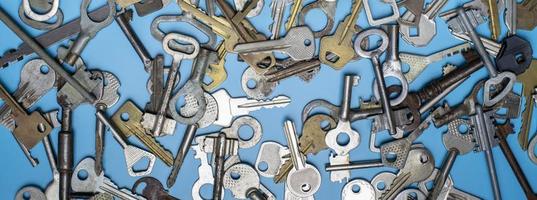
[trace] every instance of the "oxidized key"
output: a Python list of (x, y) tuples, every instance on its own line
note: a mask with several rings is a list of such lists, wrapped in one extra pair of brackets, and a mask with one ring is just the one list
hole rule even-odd
[(142, 191), (142, 196), (146, 198), (148, 200), (178, 200), (178, 199), (170, 195), (164, 188), (160, 182), (156, 179), (152, 177), (148, 176), (139, 179), (135, 182), (131, 190), (132, 193), (136, 193), (135, 192), (140, 185), (145, 184)]

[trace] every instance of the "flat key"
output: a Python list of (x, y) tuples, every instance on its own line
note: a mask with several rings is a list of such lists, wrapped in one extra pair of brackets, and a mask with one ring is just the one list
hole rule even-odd
[(283, 17), (283, 16), (285, 9), (292, 1), (288, 0), (275, 0), (271, 2), (271, 8), (272, 12), (271, 13), (273, 21), (273, 22), (270, 26), (271, 32), (272, 34), (270, 39), (274, 40), (279, 38)]
[(239, 116), (246, 115), (251, 112), (264, 108), (270, 109), (271, 108), (281, 108), (287, 106), (292, 100), (288, 97), (284, 96), (280, 96), (276, 97), (271, 100), (254, 100), (243, 97), (231, 97), (229, 93), (224, 89), (220, 89), (212, 94), (215, 99), (216, 99), (218, 107), (218, 115), (217, 119), (214, 124), (226, 127), (230, 125), (233, 118)]
[(140, 122), (142, 119), (142, 111), (131, 101), (126, 101), (116, 112), (111, 119), (113, 123), (118, 129), (120, 134), (125, 138), (127, 138), (134, 135), (136, 137), (147, 147), (149, 148), (150, 152), (157, 156), (161, 160), (167, 165), (171, 166), (173, 162), (173, 157), (170, 151), (166, 149), (154, 138), (146, 133)]
[(298, 27), (295, 27), (289, 30), (286, 36), (280, 39), (276, 40), (265, 41), (248, 43), (239, 44), (235, 46), (234, 51), (238, 53), (251, 53), (272, 52), (274, 51), (284, 53), (291, 57), (292, 59), (297, 61), (310, 59), (314, 56), (315, 50), (315, 46), (313, 34), (311, 30), (306, 26), (302, 26)]
[(163, 186), (158, 179), (148, 176), (147, 177), (143, 177), (137, 180), (133, 185), (133, 186), (130, 192), (135, 193), (139, 185), (145, 184), (145, 186), (142, 191), (142, 196), (146, 198), (148, 200), (178, 200), (178, 199), (172, 196), (165, 190)]

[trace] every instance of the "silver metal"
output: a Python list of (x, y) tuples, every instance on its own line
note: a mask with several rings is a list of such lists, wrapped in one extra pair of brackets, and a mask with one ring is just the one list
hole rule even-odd
[(517, 0), (502, 0), (504, 1), (505, 9), (505, 23), (508, 29), (508, 34), (511, 35), (516, 35), (517, 23)]
[(34, 20), (42, 22), (48, 20), (54, 16), (55, 16), (59, 9), (59, 0), (42, 0), (43, 2), (47, 4), (51, 1), (52, 1), (50, 9), (48, 12), (41, 14), (37, 13), (33, 11), (30, 4), (30, 0), (22, 0), (22, 6), (24, 10), (25, 15)]
[(45, 196), (46, 194), (47, 199), (59, 199), (59, 193), (60, 175), (58, 169), (56, 165), (56, 161), (54, 153), (52, 146), (50, 142), (50, 136), (47, 136), (47, 137), (43, 139), (43, 143), (49, 162), (49, 163), (52, 173), (53, 180), (48, 185), (45, 191)]
[(283, 96), (278, 96), (270, 100), (257, 100), (249, 99), (245, 97), (231, 97), (229, 93), (225, 89), (221, 89), (216, 91), (212, 94), (216, 101), (218, 106), (218, 115), (217, 119), (213, 124), (226, 127), (230, 125), (234, 117), (245, 115), (251, 112), (264, 108), (268, 109), (273, 108), (281, 108), (287, 106), (291, 101), (289, 97)]
[(292, 1), (288, 0), (273, 0), (270, 5), (271, 7), (271, 13), (273, 21), (273, 22), (270, 26), (271, 32), (272, 34), (270, 38), (272, 40), (279, 39), (279, 36), (282, 24), (283, 16), (286, 7), (292, 3)]
[[(73, 175), (71, 180), (72, 184), (72, 188), (73, 192), (86, 193), (106, 193), (123, 200), (141, 200), (146, 199), (130, 192), (130, 190), (124, 189), (118, 189), (118, 186), (113, 183), (110, 179), (104, 176), (104, 173), (98, 174), (94, 174), (94, 161), (92, 157), (87, 157), (80, 161), (73, 171)], [(78, 175), (84, 173), (88, 175), (85, 179), (81, 179)]]
[[(361, 179), (356, 179), (349, 182), (343, 187), (341, 197), (342, 200), (358, 200), (356, 199), (365, 200), (375, 200), (376, 198), (375, 194), (376, 195), (375, 191), (373, 187), (370, 183), (365, 180)], [(354, 187), (358, 187), (358, 191), (354, 191)]]
[(298, 139), (295, 130), (294, 124), (291, 120), (286, 120), (284, 124), (285, 127), (284, 130), (293, 163), (293, 169), (290, 171), (286, 180), (286, 186), (290, 192), (299, 197), (303, 198), (314, 195), (320, 187), (321, 181), (321, 177), (319, 171), (314, 167), (310, 164), (306, 163), (304, 158), (299, 149)]
[[(384, 78), (381, 65), (379, 59), (380, 55), (387, 49), (389, 41), (388, 37), (386, 33), (380, 29), (369, 29), (359, 33), (354, 43), (354, 48), (356, 53), (362, 57), (366, 58), (370, 58), (373, 64), (377, 85), (379, 89), (380, 95), (380, 101), (382, 105), (387, 121), (390, 134), (396, 134), (396, 127), (394, 117), (391, 108)], [(361, 41), (373, 35), (380, 36), (380, 43), (378, 47), (370, 50), (363, 49), (361, 45)], [(365, 7), (365, 1), (364, 2)]]
[(223, 196), (224, 181), (228, 181), (224, 178), (226, 177), (224, 173), (225, 173), (224, 165), (225, 159), (225, 152), (227, 143), (226, 142), (226, 134), (224, 133), (219, 133), (215, 142), (214, 150), (214, 164), (215, 178), (213, 190), (213, 199), (221, 199)]
[[(120, 144), (124, 151), (124, 153), (127, 169), (130, 176), (144, 176), (150, 174), (153, 168), (156, 159), (155, 155), (148, 152), (137, 147), (127, 144), (125, 140), (119, 135), (118, 131), (114, 125), (110, 123), (108, 119), (102, 111), (97, 111), (96, 114), (97, 118), (107, 126), (111, 131), (116, 141)], [(133, 168), (137, 162), (144, 158), (148, 159), (149, 164), (146, 170), (135, 171)]]
[(193, 145), (192, 148), (195, 152), (194, 156), (195, 158), (200, 160), (200, 165), (198, 168), (198, 178), (194, 183), (192, 187), (192, 199), (197, 200), (202, 200), (201, 193), (200, 195), (201, 187), (204, 185), (209, 184), (213, 184), (214, 180), (212, 167), (211, 166), (208, 161), (207, 153), (203, 151), (199, 144), (196, 145)]
[[(23, 5), (21, 4), (18, 11), (19, 17), (24, 23), (32, 27), (33, 28), (40, 30), (50, 30), (55, 29), (59, 27), (63, 24), (64, 17), (63, 13), (61, 9), (59, 9), (53, 17), (57, 17), (55, 21), (50, 23), (46, 21), (48, 20), (42, 21), (38, 21), (31, 18), (25, 14), (25, 9)], [(51, 4), (50, 6), (49, 4), (48, 9), (51, 9)]]
[(246, 164), (242, 163), (237, 163), (228, 168), (225, 173), (224, 177), (224, 187), (232, 192), (235, 199), (247, 199), (246, 195), (248, 190), (252, 188), (258, 189), (260, 186), (260, 180), (258, 175), (256, 171), (250, 166)]
[[(503, 99), (512, 89), (516, 80), (516, 75), (511, 72), (506, 72), (498, 73), (489, 55), (486, 51), (484, 46), (476, 32), (472, 26), (463, 8), (458, 8), (457, 12), (463, 23), (462, 23), (468, 32), (468, 33), (474, 44), (475, 48), (479, 54), (488, 70), (490, 77), (485, 83), (484, 90), (484, 106), (491, 106), (497, 103)], [(508, 84), (499, 92), (493, 97), (491, 93), (492, 87), (496, 85), (500, 85), (505, 79), (509, 80)]]
[(395, 200), (424, 200), (426, 199), (426, 195), (419, 190), (417, 189), (409, 188), (411, 189), (406, 189), (400, 192), (395, 198)]
[(394, 167), (399, 169), (403, 168), (409, 153), (411, 149), (412, 144), (429, 126), (428, 120), (424, 120), (419, 126), (406, 137), (386, 143), (382, 144), (380, 149), (382, 162), (385, 166)]
[(75, 42), (71, 45), (70, 50), (65, 59), (66, 63), (70, 65), (74, 65), (76, 61), (80, 56), (83, 50), (89, 42), (98, 32), (112, 23), (116, 14), (116, 3), (112, 0), (107, 0), (108, 5), (109, 9), (109, 13), (107, 17), (103, 20), (98, 22), (94, 21), (89, 17), (88, 12), (89, 5), (91, 0), (83, 0), (80, 9), (80, 26), (81, 30)]
[(276, 40), (260, 41), (255, 42), (238, 44), (234, 47), (234, 51), (240, 54), (250, 54), (272, 52), (279, 52), (284, 53), (292, 58), (292, 59), (297, 61), (310, 59), (313, 58), (315, 51), (315, 43), (313, 34), (309, 27), (305, 26), (298, 26), (290, 29), (284, 37)]
[[(264, 0), (260, 0), (256, 3), (258, 4), (245, 16), (248, 17), (254, 17), (259, 15), (263, 9), (264, 4)], [(235, 7), (237, 11), (241, 11), (243, 10), (245, 5), (247, 4), (248, 0), (234, 0)]]
[(310, 3), (306, 5), (301, 9), (299, 14), (298, 17), (298, 22), (299, 26), (306, 25), (305, 22), (305, 18), (308, 12), (315, 9), (320, 9), (325, 14), (327, 21), (325, 27), (321, 30), (314, 32), (314, 37), (316, 38), (320, 38), (324, 36), (329, 35), (333, 29), (334, 25), (334, 20), (337, 4), (337, 0), (317, 0), (315, 1)]
[[(387, 49), (386, 59), (383, 65), (383, 74), (384, 78), (392, 77), (398, 80), (401, 84), (401, 91), (396, 98), (390, 100), (390, 105), (394, 106), (398, 105), (404, 101), (407, 96), (409, 84), (404, 75), (402, 71), (402, 64), (399, 58), (399, 25), (387, 25), (387, 31), (389, 35), (389, 43)], [(380, 96), (377, 84), (375, 81), (373, 84), (373, 91), (376, 98), (380, 100)]]
[[(193, 26), (199, 30), (207, 36), (207, 42), (199, 45), (205, 48), (212, 49), (210, 48), (215, 48), (217, 43), (217, 39), (216, 35), (209, 26), (199, 21), (192, 17), (190, 13), (184, 13), (181, 15), (162, 15), (155, 18), (152, 22), (150, 28), (152, 36), (159, 41), (162, 41), (166, 33), (163, 32), (159, 27), (161, 23), (186, 22)], [(190, 44), (182, 44), (175, 41), (170, 41), (169, 46), (173, 49), (179, 51), (188, 52), (192, 52), (195, 47)]]
[(198, 128), (197, 124), (192, 124), (194, 125), (188, 125), (183, 136), (181, 140), (181, 142), (176, 154), (170, 174), (167, 179), (167, 186), (170, 188), (174, 185), (180, 170), (186, 157), (189, 148), (192, 143), (193, 140)]
[[(39, 188), (32, 186), (27, 186), (20, 189), (19, 190), (15, 195), (15, 200), (47, 200), (47, 198), (43, 192)], [(28, 197), (30, 198), (26, 198), (26, 195), (30, 196)]]
[(381, 2), (384, 3), (388, 4), (391, 8), (392, 14), (391, 16), (387, 16), (380, 19), (374, 19), (372, 13), (372, 9), (370, 6), (368, 1), (362, 1), (363, 5), (368, 21), (371, 26), (378, 26), (380, 25), (389, 23), (398, 20), (400, 15), (398, 6), (396, 0), (385, 0)]
[[(417, 47), (422, 47), (428, 44), (433, 39), (437, 32), (436, 27), (435, 19), (438, 14), (440, 10), (447, 2), (447, 0), (436, 0), (431, 2), (419, 19), (418, 26), (416, 27), (411, 27), (406, 23), (401, 24), (400, 31), (404, 40), (410, 44)], [(415, 28), (418, 32), (415, 36), (411, 32), (411, 28)], [(403, 20), (405, 20), (405, 16), (410, 16), (411, 14), (410, 12), (406, 12), (403, 16)]]
[[(486, 159), (489, 175), (491, 181), (493, 192), (495, 199), (501, 199), (501, 196), (499, 183), (493, 157), (492, 146), (488, 139), (484, 139), (484, 147), (483, 147)], [(489, 138), (483, 135), (489, 135), (494, 134), (494, 129), (490, 130), (489, 131), (489, 127), (493, 125), (489, 118), (484, 114), (483, 109), (480, 105), (476, 105), (476, 113), (473, 120), (477, 128), (477, 134), (479, 134), (483, 137), (480, 138)]]
[(528, 155), (530, 159), (533, 163), (537, 164), (537, 156), (535, 152), (537, 147), (537, 136), (536, 134), (530, 142), (529, 141), (528, 151)]
[[(287, 148), (278, 143), (274, 142), (266, 142), (262, 143), (254, 166), (257, 172), (262, 176), (272, 178), (279, 172), (281, 165), (286, 161), (283, 159), (283, 155), (286, 155), (290, 152)], [(261, 165), (266, 165), (266, 169), (262, 168)]]
[(376, 174), (371, 181), (371, 185), (372, 185), (375, 191), (375, 195), (376, 197), (380, 197), (386, 190), (388, 190), (396, 176), (394, 173), (390, 172), (383, 172)]
[[(198, 121), (197, 122), (198, 128), (204, 128), (209, 126), (213, 124), (216, 120), (218, 116), (218, 106), (215, 98), (210, 94), (206, 92), (204, 92), (205, 101), (207, 102), (206, 105), (205, 113), (204, 113), (202, 118)], [(199, 106), (195, 100), (192, 96), (187, 94), (185, 97), (185, 104), (180, 110), (180, 114), (186, 116), (190, 116), (194, 115), (191, 113), (197, 112)]]

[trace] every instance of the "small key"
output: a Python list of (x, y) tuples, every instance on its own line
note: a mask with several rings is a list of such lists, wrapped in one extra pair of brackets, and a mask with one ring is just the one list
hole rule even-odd
[(239, 44), (235, 46), (234, 51), (241, 54), (243, 53), (252, 54), (266, 52), (279, 52), (287, 54), (289, 56), (294, 60), (298, 61), (310, 59), (314, 56), (315, 50), (315, 44), (313, 34), (309, 27), (305, 26), (301, 26), (299, 27), (295, 27), (289, 30), (286, 36), (280, 39), (274, 40), (256, 42)]
[[(456, 119), (448, 124), (448, 132), (443, 135), (442, 138), (444, 145), (448, 151), (448, 154), (442, 166), (440, 173), (436, 177), (434, 182), (434, 186), (433, 190), (429, 194), (430, 199), (436, 199), (440, 194), (441, 190), (447, 179), (450, 171), (458, 155), (462, 155), (466, 154), (470, 152), (474, 149), (475, 144), (473, 140), (474, 130), (470, 123), (468, 121), (461, 119)], [(462, 133), (459, 127), (466, 127), (466, 132)]]
[(220, 89), (211, 95), (216, 99), (218, 107), (218, 115), (217, 119), (213, 124), (226, 127), (231, 124), (233, 118), (238, 116), (247, 115), (249, 112), (258, 110), (262, 108), (281, 108), (287, 106), (291, 101), (289, 97), (284, 96), (280, 96), (276, 97), (271, 100), (261, 101), (263, 100), (253, 100), (243, 97), (231, 97), (229, 93), (224, 89)]
[[(124, 151), (124, 154), (128, 172), (130, 176), (144, 176), (150, 174), (153, 168), (156, 159), (155, 155), (148, 152), (139, 148), (128, 144), (121, 136), (118, 132), (119, 131), (110, 121), (103, 112), (99, 111), (96, 114), (97, 118), (101, 121), (108, 127), (109, 127), (114, 137), (121, 146)], [(149, 163), (147, 169), (138, 171), (133, 169), (136, 163), (144, 158), (148, 159)]]
[(302, 153), (300, 152), (299, 147), (298, 140), (295, 132), (295, 128), (293, 122), (287, 119), (284, 124), (285, 126), (284, 131), (291, 154), (291, 158), (293, 161), (293, 168), (290, 172), (286, 180), (286, 187), (296, 196), (304, 198), (309, 196), (313, 196), (317, 191), (320, 187), (321, 181), (321, 177), (319, 171), (315, 167), (310, 164), (306, 163)]
[(29, 115), (26, 110), (15, 100), (13, 96), (11, 96), (4, 86), (0, 83), (0, 98), (3, 99), (4, 103), (11, 109), (11, 113), (15, 122), (15, 126), (13, 130), (13, 134), (22, 145), (27, 149), (31, 149), (44, 138), (52, 131), (52, 127), (50, 123), (46, 120), (40, 112), (36, 111), (32, 112)]
[(120, 134), (125, 138), (127, 138), (134, 135), (147, 147), (149, 148), (150, 152), (157, 156), (161, 160), (167, 165), (171, 166), (173, 162), (173, 157), (170, 151), (164, 148), (156, 139), (145, 133), (145, 130), (142, 126), (140, 122), (142, 119), (142, 112), (133, 102), (129, 100), (124, 103), (116, 112), (111, 118), (112, 122), (118, 129)]
[(434, 158), (428, 150), (424, 148), (415, 148), (410, 151), (409, 156), (406, 163), (405, 162), (404, 168), (399, 171), (387, 190), (381, 195), (379, 199), (383, 200), (394, 199), (398, 193), (399, 193), (405, 188), (409, 186), (410, 184), (421, 181), (429, 177), (435, 168), (434, 163)]
[[(80, 161), (73, 171), (73, 175), (71, 180), (72, 184), (72, 188), (73, 192), (78, 193), (105, 193), (113, 196), (120, 199), (131, 200), (137, 200), (143, 198), (125, 189), (118, 189), (118, 186), (116, 185), (108, 178), (102, 173), (98, 175), (93, 171), (95, 162), (93, 158), (87, 157)], [(78, 176), (82, 174), (87, 174), (86, 179), (82, 179)]]
[(109, 11), (107, 18), (101, 21), (97, 22), (90, 18), (88, 14), (88, 8), (91, 0), (83, 0), (80, 9), (80, 32), (77, 38), (70, 48), (70, 50), (65, 59), (66, 63), (72, 66), (80, 56), (83, 50), (89, 42), (98, 32), (112, 23), (115, 15), (116, 15), (115, 2), (111, 0), (107, 0), (108, 7)]
[(160, 182), (156, 179), (152, 177), (148, 176), (138, 179), (134, 184), (130, 192), (135, 193), (137, 189), (141, 184), (145, 184), (145, 186), (142, 191), (142, 196), (146, 198), (148, 200), (178, 200), (178, 199), (170, 195), (164, 188)]

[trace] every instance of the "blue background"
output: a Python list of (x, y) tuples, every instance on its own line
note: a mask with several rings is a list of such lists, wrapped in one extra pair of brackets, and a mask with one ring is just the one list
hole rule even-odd
[[(266, 109), (251, 113), (263, 126), (263, 141), (275, 141), (286, 145), (282, 127), (284, 119), (293, 119), (296, 123), (297, 129), (301, 131), (300, 114), (304, 105), (311, 100), (322, 98), (339, 105), (344, 74), (356, 74), (361, 76), (360, 84), (353, 89), (352, 107), (358, 106), (358, 98), (369, 99), (374, 76), (371, 63), (367, 58), (347, 64), (343, 70), (337, 71), (327, 66), (322, 66), (320, 74), (307, 84), (295, 77), (282, 81), (272, 95), (284, 94), (292, 98), (292, 103), (284, 109)], [(82, 54), (88, 68), (105, 70), (114, 73), (121, 82), (121, 98), (117, 104), (108, 110), (109, 115), (113, 114), (126, 100), (131, 99), (140, 107), (148, 101), (146, 82), (148, 75), (143, 69), (143, 65), (117, 24), (113, 22), (92, 40)], [(37, 145), (32, 152), (41, 162), (36, 168), (30, 165), (7, 129), (1, 127), (0, 131), (1, 151), (3, 159), (0, 169), (0, 196), (11, 199), (18, 189), (26, 185), (34, 185), (44, 188), (52, 179), (46, 155), (42, 144)], [(485, 199), (491, 199), (492, 196), (484, 153), (471, 153), (458, 157), (451, 172), (456, 187)], [(95, 109), (90, 105), (84, 105), (77, 108), (73, 113), (75, 149), (75, 164), (87, 156), (94, 156)], [(107, 133), (105, 140), (104, 168), (106, 176), (113, 180), (118, 186), (130, 188), (137, 178), (128, 176), (125, 166), (123, 153), (111, 133)], [(152, 56), (159, 54), (165, 54), (160, 43), (150, 35), (150, 23), (155, 17), (165, 14), (180, 14), (180, 9), (173, 3), (158, 12), (144, 17), (135, 16), (132, 25)], [(437, 35), (428, 46), (421, 48), (413, 47), (400, 39), (400, 51), (426, 55), (463, 42), (451, 36), (444, 21), (437, 18)], [(521, 199), (525, 198), (521, 189), (499, 148), (493, 150), (502, 193), (505, 199)], [(182, 199), (190, 199), (191, 186), (197, 178), (199, 161), (195, 159), (190, 151), (174, 187), (170, 189), (170, 194)], [(323, 170), (328, 160), (329, 151), (324, 151), (314, 156), (308, 157), (308, 161), (316, 166), (322, 174), (322, 186), (316, 194), (317, 199), (326, 199), (339, 197), (344, 183), (333, 183), (329, 181), (329, 174)], [(229, 78), (219, 87), (227, 89), (232, 96), (245, 96), (240, 85), (241, 76), (247, 65), (237, 61), (236, 54), (228, 54), (226, 68)], [(379, 155), (369, 151), (368, 143), (372, 120), (362, 120), (351, 124), (361, 135), (361, 144), (351, 152), (351, 160), (358, 161), (380, 159)], [(417, 141), (422, 143), (433, 153), (437, 167), (441, 166), (447, 152), (441, 141), (441, 134), (446, 131), (446, 127), (428, 129)], [(449, 63), (459, 66), (463, 63), (462, 57), (456, 56), (430, 65), (411, 85), (411, 90), (418, 90), (428, 82), (441, 76), (442, 66)], [(512, 135), (508, 140), (527, 177), (533, 187), (537, 187), (537, 167), (519, 147), (516, 135)], [(1, 82), (12, 92), (18, 85), (21, 66), (28, 61), (38, 56), (30, 54), (21, 61), (1, 70), (0, 75)], [(486, 69), (481, 69), (446, 98), (450, 106), (461, 103), (474, 84), (479, 80), (487, 77)], [(270, 34), (269, 26), (272, 22), (270, 15), (270, 1), (266, 0), (261, 15), (250, 20), (258, 30), (266, 35)], [(0, 51), (16, 48), (22, 41), (5, 26), (0, 26)], [(160, 27), (167, 32), (175, 31), (197, 37), (203, 43), (206, 37), (186, 23), (168, 23)], [(11, 16), (29, 33), (35, 36), (43, 33), (25, 25), (18, 19), (17, 10), (22, 1), (2, 1), (1, 6)], [(178, 125), (175, 135), (159, 138), (160, 143), (175, 154), (185, 129), (185, 125)], [(74, 1), (62, 0), (60, 6), (65, 15), (65, 23), (79, 16), (80, 0)], [(307, 15), (306, 22), (314, 30), (321, 30), (327, 20), (321, 10), (314, 10)], [(45, 95), (33, 109), (50, 110), (59, 109), (56, 99), (56, 89)], [(370, 180), (376, 174), (383, 171), (394, 171), (388, 167), (351, 171), (351, 177)], [(170, 170), (163, 162), (157, 161), (151, 175), (164, 183)], [(336, 23), (349, 14), (352, 0), (338, 1), (335, 19)], [(261, 142), (253, 148), (241, 150), (240, 154), (243, 162), (254, 164)], [(273, 184), (272, 179), (262, 177), (261, 180), (279, 199), (283, 198), (284, 184)], [(518, 35), (531, 41), (535, 50), (535, 32), (519, 30)], [(191, 67), (191, 61), (183, 61), (181, 84), (185, 81)], [(442, 11), (455, 8), (466, 1), (449, 1)], [(222, 127), (212, 126), (198, 131), (198, 135), (217, 131)], [(363, 8), (360, 14), (358, 24), (369, 28)], [(382, 15), (388, 12), (386, 7), (374, 6), (376, 15)], [(489, 36), (488, 25), (484, 24), (479, 27), (480, 35)], [(51, 133), (54, 147), (57, 151), (57, 141), (58, 129)], [(93, 0), (91, 10), (104, 4), (105, 0)], [(518, 133), (520, 129), (520, 119), (515, 119), (515, 129)], [(57, 44), (48, 49), (50, 54), (55, 55)], [(171, 64), (171, 57), (166, 55), (166, 65)], [(502, 18), (502, 39), (506, 31)], [(205, 196), (210, 197), (211, 193), (204, 187)], [(535, 123), (530, 130), (530, 137), (535, 131)], [(135, 139), (130, 139), (131, 143), (142, 145)], [(231, 193), (226, 190), (226, 197), (231, 198)], [(520, 92), (520, 84), (514, 88)], [(65, 45), (68, 41), (62, 41), (60, 45)], [(289, 15), (287, 10), (284, 20)], [(306, 4), (312, 0), (305, 0)]]

